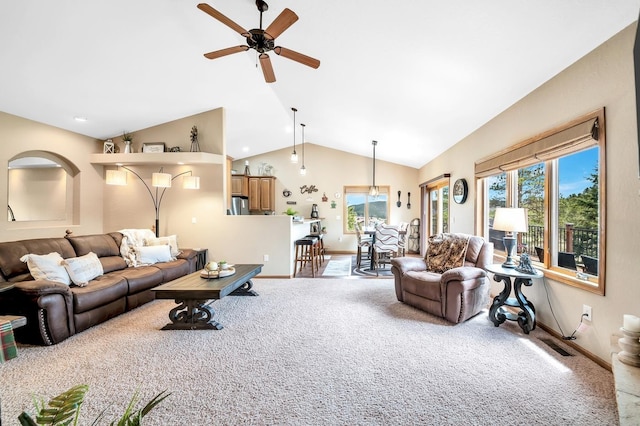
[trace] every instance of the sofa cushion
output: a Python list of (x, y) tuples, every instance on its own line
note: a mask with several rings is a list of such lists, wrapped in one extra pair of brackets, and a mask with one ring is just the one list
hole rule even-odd
[(74, 314), (85, 312), (125, 297), (127, 295), (128, 287), (126, 279), (118, 274), (109, 274), (100, 276), (92, 280), (86, 287), (78, 287), (72, 286), (71, 289), (73, 296), (73, 310)]
[(122, 270), (127, 268), (127, 265), (125, 261), (122, 257), (118, 255), (119, 256), (110, 256), (100, 257), (99, 259), (102, 265), (104, 273), (106, 274), (111, 272), (116, 271)]
[(152, 266), (161, 270), (163, 274), (163, 282), (167, 282), (178, 278), (191, 273), (189, 261), (182, 259), (177, 260), (168, 262), (157, 263)]
[(452, 268), (463, 266), (469, 241), (470, 236), (463, 234), (452, 234), (445, 233), (433, 235), (429, 237), (426, 256), (427, 267), (430, 272), (443, 273)]
[(115, 273), (127, 279), (129, 289), (128, 294), (131, 295), (157, 286), (163, 283), (163, 274), (161, 270), (152, 266), (140, 266), (142, 267), (128, 268)]
[(402, 287), (404, 291), (432, 300), (440, 301), (442, 298), (440, 283), (441, 275), (437, 273), (426, 271), (409, 271), (402, 277)]
[(5, 278), (10, 281), (12, 277), (30, 272), (26, 263), (19, 261), (21, 257), (27, 254), (37, 254), (42, 255), (54, 252), (59, 253), (63, 258), (74, 257), (76, 256), (74, 249), (66, 238), (44, 238), (40, 239), (24, 240), (9, 242), (4, 242), (0, 243), (0, 269)]
[(102, 265), (95, 253), (91, 252), (83, 256), (62, 260), (62, 264), (66, 270), (73, 283), (81, 287), (87, 286), (88, 282), (99, 276), (103, 275), (103, 270)]
[(37, 280), (46, 280), (58, 282), (69, 285), (71, 282), (70, 277), (62, 264), (61, 264), (64, 260), (58, 252), (52, 252), (45, 255), (27, 254), (21, 257), (20, 260), (26, 263), (32, 277)]
[(83, 256), (91, 252), (95, 253), (99, 257), (112, 256), (119, 255), (119, 248), (116, 244), (115, 240), (108, 234), (95, 234), (97, 235), (77, 236), (70, 235), (66, 237), (74, 249), (77, 256)]

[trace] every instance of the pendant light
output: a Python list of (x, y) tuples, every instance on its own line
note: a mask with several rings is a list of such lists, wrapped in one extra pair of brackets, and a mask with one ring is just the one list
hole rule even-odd
[(293, 151), (290, 157), (290, 160), (292, 164), (297, 164), (298, 162), (298, 156), (296, 152), (296, 141), (295, 132), (296, 124), (295, 115), (297, 111), (297, 109), (293, 107), (291, 109), (293, 112)]
[(379, 188), (380, 187), (376, 186), (375, 179), (375, 166), (376, 164), (375, 153), (377, 142), (378, 141), (373, 140), (372, 142), (373, 148), (373, 184), (374, 185), (370, 186), (369, 192), (369, 195), (373, 197), (377, 197), (379, 194)]
[(304, 162), (305, 157), (304, 152), (304, 147), (305, 143), (304, 136), (305, 124), (302, 124), (301, 122), (302, 132), (302, 165), (300, 169), (300, 174), (304, 176), (305, 174), (306, 176), (306, 170)]

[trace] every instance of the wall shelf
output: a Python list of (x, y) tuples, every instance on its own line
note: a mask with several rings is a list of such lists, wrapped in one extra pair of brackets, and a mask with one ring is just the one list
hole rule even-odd
[(92, 154), (90, 158), (90, 163), (101, 165), (162, 165), (183, 164), (187, 165), (204, 164), (218, 164), (222, 165), (224, 162), (224, 156), (220, 154), (216, 154), (203, 152), (166, 152), (164, 153), (136, 153)]

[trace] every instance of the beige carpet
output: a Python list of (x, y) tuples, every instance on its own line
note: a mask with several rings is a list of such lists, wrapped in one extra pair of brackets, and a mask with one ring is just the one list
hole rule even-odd
[(0, 366), (0, 399), (3, 425), (13, 425), (22, 409), (32, 410), (31, 393), (48, 398), (78, 383), (91, 385), (83, 411), (83, 425), (107, 407), (106, 420), (113, 420), (121, 412), (136, 388), (140, 388), (143, 401), (168, 388), (173, 394), (147, 416), (147, 425), (474, 425), (613, 425), (618, 424), (612, 374), (559, 342), (573, 356), (562, 357), (539, 340), (550, 337), (539, 328), (526, 337), (512, 321), (495, 328), (484, 313), (457, 327), (396, 301), (392, 280), (312, 279), (278, 280), (253, 280), (260, 297), (227, 297), (213, 304), (224, 327), (222, 331), (161, 331), (173, 302), (155, 301), (51, 347), (20, 347), (19, 357)]

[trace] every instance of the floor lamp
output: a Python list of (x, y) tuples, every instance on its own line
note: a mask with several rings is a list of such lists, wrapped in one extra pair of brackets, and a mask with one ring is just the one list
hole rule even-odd
[(503, 239), (507, 257), (501, 267), (508, 268), (514, 268), (517, 266), (514, 260), (517, 236), (518, 232), (528, 232), (528, 221), (526, 208), (496, 208), (495, 215), (492, 226), (494, 230), (505, 231), (505, 235)]
[[(183, 172), (175, 176), (168, 173), (164, 173), (162, 166), (158, 172), (152, 174), (152, 179), (151, 186), (155, 188), (154, 193), (141, 176), (133, 170), (125, 166), (118, 166), (121, 168), (132, 173), (143, 183), (151, 198), (155, 209), (155, 231), (156, 237), (159, 237), (159, 212), (162, 200), (165, 193), (166, 189), (171, 187), (173, 180), (180, 176), (189, 175), (184, 177), (183, 184), (183, 188), (188, 189), (199, 189), (199, 177), (194, 176), (191, 170)], [(110, 185), (127, 185), (127, 175), (125, 171), (119, 170), (106, 170), (106, 183)]]

